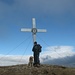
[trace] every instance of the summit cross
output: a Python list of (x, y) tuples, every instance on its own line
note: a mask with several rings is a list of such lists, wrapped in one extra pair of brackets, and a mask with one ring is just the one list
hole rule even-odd
[(46, 32), (46, 29), (37, 29), (36, 26), (35, 18), (32, 18), (32, 28), (31, 29), (29, 28), (21, 28), (21, 31), (26, 32), (32, 32), (33, 38), (33, 44), (36, 40), (36, 33), (39, 32)]

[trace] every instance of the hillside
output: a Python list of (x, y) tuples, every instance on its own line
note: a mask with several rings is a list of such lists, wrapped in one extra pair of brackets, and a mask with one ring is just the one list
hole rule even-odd
[(51, 65), (42, 65), (39, 67), (29, 67), (25, 64), (21, 65), (9, 66), (1, 66), (0, 69), (0, 75), (75, 75), (75, 68), (69, 68), (61, 66)]

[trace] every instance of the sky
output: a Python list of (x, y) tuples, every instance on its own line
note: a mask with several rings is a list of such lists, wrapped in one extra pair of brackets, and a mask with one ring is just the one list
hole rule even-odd
[(29, 56), (33, 55), (32, 49), (33, 45), (33, 42), (32, 33), (26, 32), (21, 32), (21, 28), (32, 28), (32, 18), (35, 18), (36, 20), (36, 24), (37, 28), (41, 29), (45, 29), (48, 31), (45, 33), (37, 33), (37, 37), (36, 39), (38, 43), (42, 46), (42, 51), (40, 55), (40, 59), (41, 63), (50, 64), (67, 65), (75, 66), (75, 58), (74, 60), (75, 54), (75, 42), (74, 44), (75, 36), (75, 0), (0, 0), (0, 64), (1, 66), (6, 65), (12, 65), (24, 63), (28, 63), (28, 60)]

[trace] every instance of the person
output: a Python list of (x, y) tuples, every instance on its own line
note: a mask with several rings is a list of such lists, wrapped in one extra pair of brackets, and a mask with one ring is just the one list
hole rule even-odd
[(39, 55), (41, 51), (42, 46), (39, 44), (36, 43), (38, 42), (34, 42), (34, 45), (32, 50), (34, 53), (34, 64), (33, 65), (35, 66), (40, 65)]

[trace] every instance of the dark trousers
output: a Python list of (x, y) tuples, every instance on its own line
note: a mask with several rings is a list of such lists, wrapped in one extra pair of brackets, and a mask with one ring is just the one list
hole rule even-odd
[(39, 55), (39, 53), (35, 53), (34, 51), (34, 66), (36, 64), (40, 64)]

